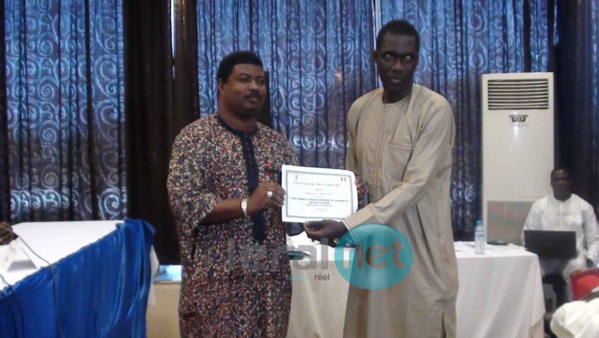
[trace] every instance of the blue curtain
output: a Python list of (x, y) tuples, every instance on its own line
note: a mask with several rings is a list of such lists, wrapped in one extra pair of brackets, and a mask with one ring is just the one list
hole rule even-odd
[(12, 222), (45, 220), (108, 219), (122, 219), (125, 215), (124, 148), (123, 131), (124, 115), (122, 15), (121, 0), (58, 0), (42, 1), (11, 0), (4, 2), (6, 97), (6, 148), (2, 148), (4, 161), (2, 170), (10, 179), (9, 187), (2, 187), (2, 191), (10, 191), (10, 211)]
[(475, 220), (480, 218), (481, 156), (481, 127), (480, 78), (483, 73), (538, 71), (547, 71), (550, 52), (547, 3), (543, 0), (485, 1), (472, 0), (439, 2), (430, 0), (329, 2), (325, 1), (306, 2), (286, 0), (248, 1), (202, 1), (198, 3), (198, 51), (200, 112), (202, 116), (216, 110), (216, 90), (215, 69), (221, 57), (234, 49), (251, 49), (261, 55), (270, 74), (271, 106), (276, 128), (284, 134), (296, 148), (302, 165), (339, 168), (344, 168), (346, 113), (353, 100), (374, 88), (377, 78), (371, 56), (379, 25), (396, 18), (404, 18), (414, 23), (421, 35), (420, 63), (416, 76), (416, 81), (445, 95), (455, 110), (457, 130), (452, 191), (453, 222), (457, 237), (470, 237)]
[[(469, 235), (474, 222), (480, 215), (480, 75), (493, 72), (548, 71), (552, 42), (548, 3), (544, 0), (479, 1), (385, 0), (317, 1), (277, 0), (207, 0), (190, 2), (197, 8), (197, 51), (199, 114), (203, 116), (216, 110), (216, 68), (220, 58), (234, 49), (251, 49), (262, 56), (270, 77), (271, 107), (275, 128), (285, 135), (295, 147), (303, 165), (343, 168), (346, 145), (345, 114), (353, 101), (376, 86), (377, 78), (371, 55), (379, 25), (397, 17), (413, 21), (422, 35), (421, 61), (416, 80), (446, 96), (454, 107), (458, 132), (456, 141), (452, 195), (455, 228)], [(123, 136), (122, 0), (23, 1), (3, 1), (6, 96), (6, 115), (1, 118), (0, 169), (4, 173), (0, 179), (1, 218), (6, 218), (8, 199), (12, 221), (67, 219), (122, 218), (126, 212)], [(571, 47), (555, 60), (556, 80), (564, 89), (557, 92), (560, 110), (559, 133), (561, 160), (577, 170), (575, 176), (584, 178), (578, 185), (583, 195), (598, 205), (597, 128), (598, 112), (597, 44), (597, 0), (578, 2), (554, 2), (559, 10), (556, 23), (560, 36), (557, 48), (571, 42)]]
[(412, 0), (400, 1), (380, 0), (381, 24), (396, 18), (405, 18), (415, 25), (421, 36), (420, 61), (415, 77), (415, 81), (444, 95), (453, 107), (457, 129), (451, 194), (453, 214), (453, 224), (457, 237), (471, 238), (474, 222), (482, 216), (481, 203), (482, 150), (481, 145), (481, 103), (480, 80), (483, 73), (548, 71), (550, 48), (548, 32), (547, 2), (542, 0), (486, 1), (474, 0), (450, 1)]
[(280, 0), (260, 1), (208, 0), (198, 1), (197, 8), (199, 95), (199, 109), (202, 116), (216, 111), (216, 69), (221, 58), (232, 50), (252, 50), (260, 55), (269, 73), (271, 108), (275, 128), (287, 137), (296, 149), (302, 165), (337, 168), (343, 168), (345, 164), (346, 138), (346, 112), (356, 98), (374, 88), (376, 76), (371, 60), (373, 23), (371, 3), (362, 0), (336, 1), (319, 0), (315, 1)]
[(573, 191), (596, 207), (599, 215), (599, 67), (599, 0), (590, 0), (586, 1), (556, 1), (556, 18), (558, 36), (555, 40), (556, 50), (556, 63), (560, 66), (557, 70), (556, 93), (558, 101), (558, 113), (557, 120), (558, 142), (560, 153), (560, 163), (569, 168), (574, 177)]

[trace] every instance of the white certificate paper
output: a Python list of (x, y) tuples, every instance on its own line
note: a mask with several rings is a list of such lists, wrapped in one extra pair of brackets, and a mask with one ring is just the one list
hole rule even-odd
[(302, 222), (327, 219), (340, 220), (354, 213), (358, 208), (357, 189), (355, 183), (355, 176), (353, 172), (346, 170), (322, 168), (307, 167), (283, 165), (281, 172), (281, 183), (286, 192), (284, 205), (282, 209), (282, 221), (287, 222)]

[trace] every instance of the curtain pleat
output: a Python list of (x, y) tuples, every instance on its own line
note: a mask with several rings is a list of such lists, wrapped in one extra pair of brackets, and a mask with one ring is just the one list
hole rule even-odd
[(125, 102), (126, 107), (125, 132), (126, 138), (127, 198), (128, 217), (141, 218), (151, 223), (156, 229), (155, 244), (156, 252), (162, 264), (172, 264), (180, 262), (177, 238), (173, 218), (169, 208), (166, 184), (171, 147), (174, 138), (182, 126), (180, 112), (174, 109), (174, 88), (170, 4), (165, 1), (142, 2), (134, 0), (124, 0), (125, 80), (127, 96)]
[[(6, 71), (6, 51), (5, 24), (0, 26), (0, 61), (2, 65), (0, 68), (0, 219), (11, 223), (10, 202), (10, 176), (8, 152), (8, 125), (7, 120), (8, 116), (7, 109), (7, 94)], [(5, 9), (4, 0), (0, 4), (0, 18), (1, 22), (5, 23)]]
[(572, 172), (574, 179), (573, 191), (598, 209), (599, 206), (599, 62), (599, 0), (587, 1), (557, 1), (557, 15), (556, 19), (558, 36), (556, 40), (556, 62), (557, 66), (556, 79), (556, 94), (558, 98), (557, 131), (558, 136), (559, 164), (566, 166)]

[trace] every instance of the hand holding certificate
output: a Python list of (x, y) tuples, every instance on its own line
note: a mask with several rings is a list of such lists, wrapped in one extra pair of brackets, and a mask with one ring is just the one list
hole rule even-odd
[(326, 219), (340, 220), (354, 213), (358, 207), (357, 189), (355, 182), (356, 178), (353, 172), (346, 170), (321, 168), (305, 167), (283, 165), (281, 172), (281, 183), (286, 192), (284, 205), (282, 209), (282, 221), (287, 222), (297, 222), (316, 221)]

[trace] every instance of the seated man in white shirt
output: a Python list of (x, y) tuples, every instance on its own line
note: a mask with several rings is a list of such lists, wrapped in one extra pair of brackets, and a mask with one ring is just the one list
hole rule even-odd
[(551, 174), (551, 186), (553, 190), (553, 194), (542, 198), (533, 204), (526, 220), (523, 230), (550, 230), (575, 231), (578, 256), (572, 260), (549, 259), (540, 259), (540, 265), (543, 276), (554, 273), (560, 273), (566, 282), (569, 298), (571, 292), (569, 275), (574, 271), (598, 265), (599, 257), (599, 234), (597, 220), (592, 206), (584, 200), (571, 192), (572, 181), (567, 170), (563, 168), (555, 168)]

